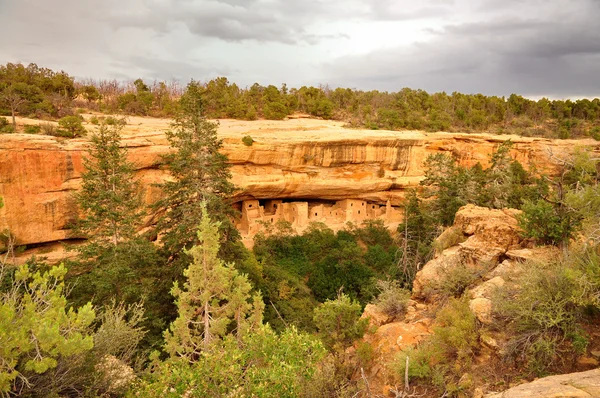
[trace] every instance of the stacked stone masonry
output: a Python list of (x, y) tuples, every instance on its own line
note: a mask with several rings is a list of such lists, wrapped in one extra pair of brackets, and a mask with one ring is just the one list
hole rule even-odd
[(389, 200), (384, 206), (366, 201), (354, 199), (348, 199), (332, 202), (285, 201), (280, 199), (263, 200), (248, 200), (241, 202), (241, 220), (237, 227), (244, 236), (253, 236), (264, 228), (265, 224), (275, 224), (279, 221), (288, 221), (296, 232), (300, 232), (312, 222), (319, 222), (324, 223), (334, 229), (338, 226), (342, 226), (349, 222), (360, 225), (365, 220), (381, 220), (387, 225), (399, 223), (402, 219), (402, 212), (399, 208), (392, 206)]

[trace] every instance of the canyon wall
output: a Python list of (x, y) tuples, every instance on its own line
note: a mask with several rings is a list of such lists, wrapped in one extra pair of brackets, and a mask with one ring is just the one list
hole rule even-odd
[[(256, 122), (222, 121), (218, 132), (225, 142), (223, 150), (232, 165), (233, 182), (240, 188), (235, 201), (262, 200), (278, 200), (303, 202), (336, 201), (355, 199), (382, 206), (399, 206), (407, 188), (416, 186), (424, 178), (423, 162), (428, 155), (441, 152), (452, 154), (464, 165), (487, 164), (490, 155), (502, 141), (510, 139), (514, 142), (513, 155), (526, 166), (532, 163), (539, 170), (551, 174), (557, 172), (552, 158), (564, 156), (578, 145), (589, 145), (599, 149), (598, 143), (591, 140), (579, 141), (472, 134), (376, 131), (348, 129), (335, 122), (308, 120), (292, 120), (277, 122)], [(0, 193), (6, 205), (0, 211), (0, 231), (9, 228), (19, 245), (35, 245), (72, 239), (70, 227), (78, 212), (71, 195), (80, 185), (84, 158), (88, 144), (86, 139), (67, 140), (48, 136), (13, 134), (0, 136)], [(161, 193), (153, 184), (161, 181), (168, 175), (161, 165), (161, 155), (170, 150), (164, 134), (168, 124), (147, 118), (131, 118), (124, 131), (123, 145), (129, 148), (129, 158), (135, 164), (144, 187), (146, 201), (150, 203)], [(245, 146), (241, 139), (248, 134), (255, 140), (252, 146)]]

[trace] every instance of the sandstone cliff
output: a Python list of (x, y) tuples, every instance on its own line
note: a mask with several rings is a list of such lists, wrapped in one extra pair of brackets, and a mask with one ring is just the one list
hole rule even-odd
[[(358, 199), (381, 205), (388, 201), (398, 206), (406, 189), (417, 185), (423, 176), (422, 163), (429, 154), (440, 152), (452, 153), (465, 165), (488, 162), (488, 157), (501, 142), (510, 138), (514, 143), (514, 155), (525, 165), (532, 163), (545, 172), (554, 171), (548, 153), (563, 154), (579, 144), (599, 146), (596, 142), (562, 141), (509, 136), (358, 130), (345, 128), (338, 122), (302, 119), (285, 121), (222, 121), (218, 132), (224, 140), (224, 152), (232, 163), (233, 181), (240, 188), (236, 200), (261, 199), (331, 200)], [(4, 198), (5, 206), (0, 212), (0, 231), (9, 227), (19, 244), (33, 245), (72, 238), (70, 226), (77, 211), (70, 194), (78, 188), (87, 144), (87, 139), (66, 140), (47, 136), (14, 134), (0, 136), (0, 195)], [(151, 184), (162, 181), (167, 174), (161, 167), (161, 155), (169, 150), (164, 132), (168, 127), (168, 120), (132, 117), (125, 129), (123, 144), (130, 149), (130, 160), (136, 164), (138, 175), (145, 187), (145, 198), (149, 203), (160, 193)], [(252, 146), (243, 145), (241, 138), (249, 134), (255, 141)]]

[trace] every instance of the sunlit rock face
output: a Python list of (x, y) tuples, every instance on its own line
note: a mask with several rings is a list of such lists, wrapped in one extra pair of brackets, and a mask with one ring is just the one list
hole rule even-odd
[[(240, 210), (253, 201), (262, 213), (237, 222), (249, 237), (256, 232), (256, 220), (270, 221), (270, 216), (286, 219), (294, 207), (303, 214), (293, 220), (300, 229), (312, 220), (343, 227), (346, 221), (360, 222), (366, 219), (381, 219), (392, 228), (401, 220), (402, 212), (400, 206), (407, 189), (417, 186), (424, 177), (423, 163), (428, 155), (443, 152), (450, 154), (466, 167), (481, 162), (485, 167), (491, 154), (500, 143), (510, 138), (514, 143), (512, 154), (526, 166), (533, 164), (538, 170), (551, 173), (556, 172), (551, 159), (566, 155), (577, 144), (599, 146), (595, 141), (573, 141), (472, 134), (375, 131), (343, 128), (342, 123), (304, 119), (284, 121), (220, 121), (219, 132), (224, 141), (223, 151), (230, 159), (233, 182), (239, 187), (235, 199)], [(6, 205), (0, 211), (0, 230), (9, 228), (19, 244), (33, 245), (66, 240), (74, 238), (71, 227), (78, 213), (72, 195), (79, 188), (88, 141), (84, 138), (68, 140), (38, 135), (13, 134), (0, 136), (0, 193)], [(160, 190), (154, 185), (168, 178), (168, 171), (163, 168), (161, 156), (170, 150), (164, 132), (168, 127), (168, 120), (131, 117), (123, 133), (123, 145), (129, 148), (129, 158), (136, 165), (138, 177), (143, 184), (145, 201), (150, 204), (160, 196)], [(365, 212), (361, 214), (348, 212), (349, 203), (364, 203)], [(249, 134), (255, 142), (250, 146), (245, 145), (241, 139)], [(271, 206), (275, 203), (282, 203), (280, 216)]]

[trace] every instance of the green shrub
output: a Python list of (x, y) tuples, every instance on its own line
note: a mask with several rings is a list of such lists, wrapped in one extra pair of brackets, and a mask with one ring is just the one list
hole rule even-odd
[(465, 236), (462, 232), (461, 227), (454, 226), (447, 229), (437, 238), (435, 240), (433, 244), (435, 250), (440, 253), (446, 249), (454, 246), (466, 240)]
[(264, 105), (263, 109), (263, 113), (265, 118), (271, 120), (283, 120), (288, 114), (288, 108), (283, 104), (279, 102), (272, 102)]
[(83, 127), (81, 117), (75, 116), (66, 116), (59, 120), (58, 124), (60, 128), (57, 132), (57, 135), (62, 137), (73, 138), (84, 136), (87, 132), (85, 128)]
[(14, 127), (8, 120), (8, 119), (4, 117), (0, 117), (0, 134), (8, 134), (13, 133), (15, 132)]
[(41, 133), (45, 135), (57, 136), (57, 128), (54, 124), (48, 122), (40, 124), (41, 129)]
[(24, 127), (24, 133), (29, 134), (38, 134), (41, 132), (41, 128), (42, 129), (40, 125), (27, 125), (25, 126)]
[(102, 121), (107, 125), (112, 126), (114, 125), (123, 126), (127, 125), (127, 121), (126, 118), (122, 117), (118, 118), (113, 116), (108, 116)]
[(326, 346), (337, 351), (345, 349), (349, 346), (356, 340), (362, 337), (366, 331), (368, 324), (368, 319), (361, 319), (362, 310), (361, 304), (342, 293), (336, 300), (329, 300), (314, 309), (314, 320), (322, 340)]
[(321, 343), (312, 336), (299, 332), (294, 328), (289, 328), (279, 335), (267, 325), (251, 333), (244, 334), (239, 342), (230, 335), (214, 349), (201, 352), (194, 364), (178, 359), (171, 359), (161, 363), (157, 363), (153, 372), (131, 390), (127, 396), (132, 397), (180, 397), (184, 396), (195, 397), (296, 397), (301, 395), (305, 385), (310, 384), (317, 369), (317, 364), (323, 359), (325, 352)]
[(247, 146), (252, 146), (254, 141), (252, 137), (248, 135), (247, 135), (242, 138), (242, 140), (243, 144)]
[(440, 325), (434, 328), (434, 334), (415, 347), (402, 350), (390, 365), (391, 370), (397, 379), (403, 381), (408, 357), (408, 372), (409, 378), (417, 379), (436, 386), (439, 390), (454, 393), (460, 390), (458, 379), (466, 370), (470, 369), (472, 360), (478, 347), (479, 334), (477, 328), (476, 318), (470, 310), (467, 298), (453, 299), (439, 311), (437, 318)]
[(462, 263), (459, 264), (451, 265), (442, 270), (436, 281), (432, 282), (429, 286), (426, 287), (426, 296), (440, 295), (443, 297), (460, 297), (469, 286), (478, 279), (481, 277), (480, 272)]
[(506, 285), (498, 292), (498, 296), (494, 301), (494, 311), (496, 318), (503, 320), (513, 336), (505, 347), (506, 357), (525, 364), (530, 373), (538, 376), (543, 375), (555, 365), (559, 359), (565, 360), (583, 353), (587, 346), (587, 338), (578, 324), (589, 305), (595, 305), (600, 290), (597, 285), (581, 265), (588, 261), (577, 262), (581, 255), (576, 256), (546, 265), (528, 264), (528, 272), (523, 274), (513, 285)]
[(100, 123), (100, 121), (97, 116), (92, 116), (89, 120), (90, 123), (94, 125), (99, 125)]
[(554, 206), (546, 201), (542, 200), (535, 201), (537, 202), (526, 201), (522, 207), (523, 213), (518, 216), (519, 225), (523, 230), (523, 236), (533, 238), (544, 244), (559, 244), (568, 242), (577, 226), (577, 220), (575, 220), (567, 214), (560, 214)]
[(403, 289), (398, 281), (378, 281), (377, 285), (379, 293), (374, 303), (379, 309), (389, 316), (394, 317), (398, 316), (404, 313), (411, 295), (410, 291)]

